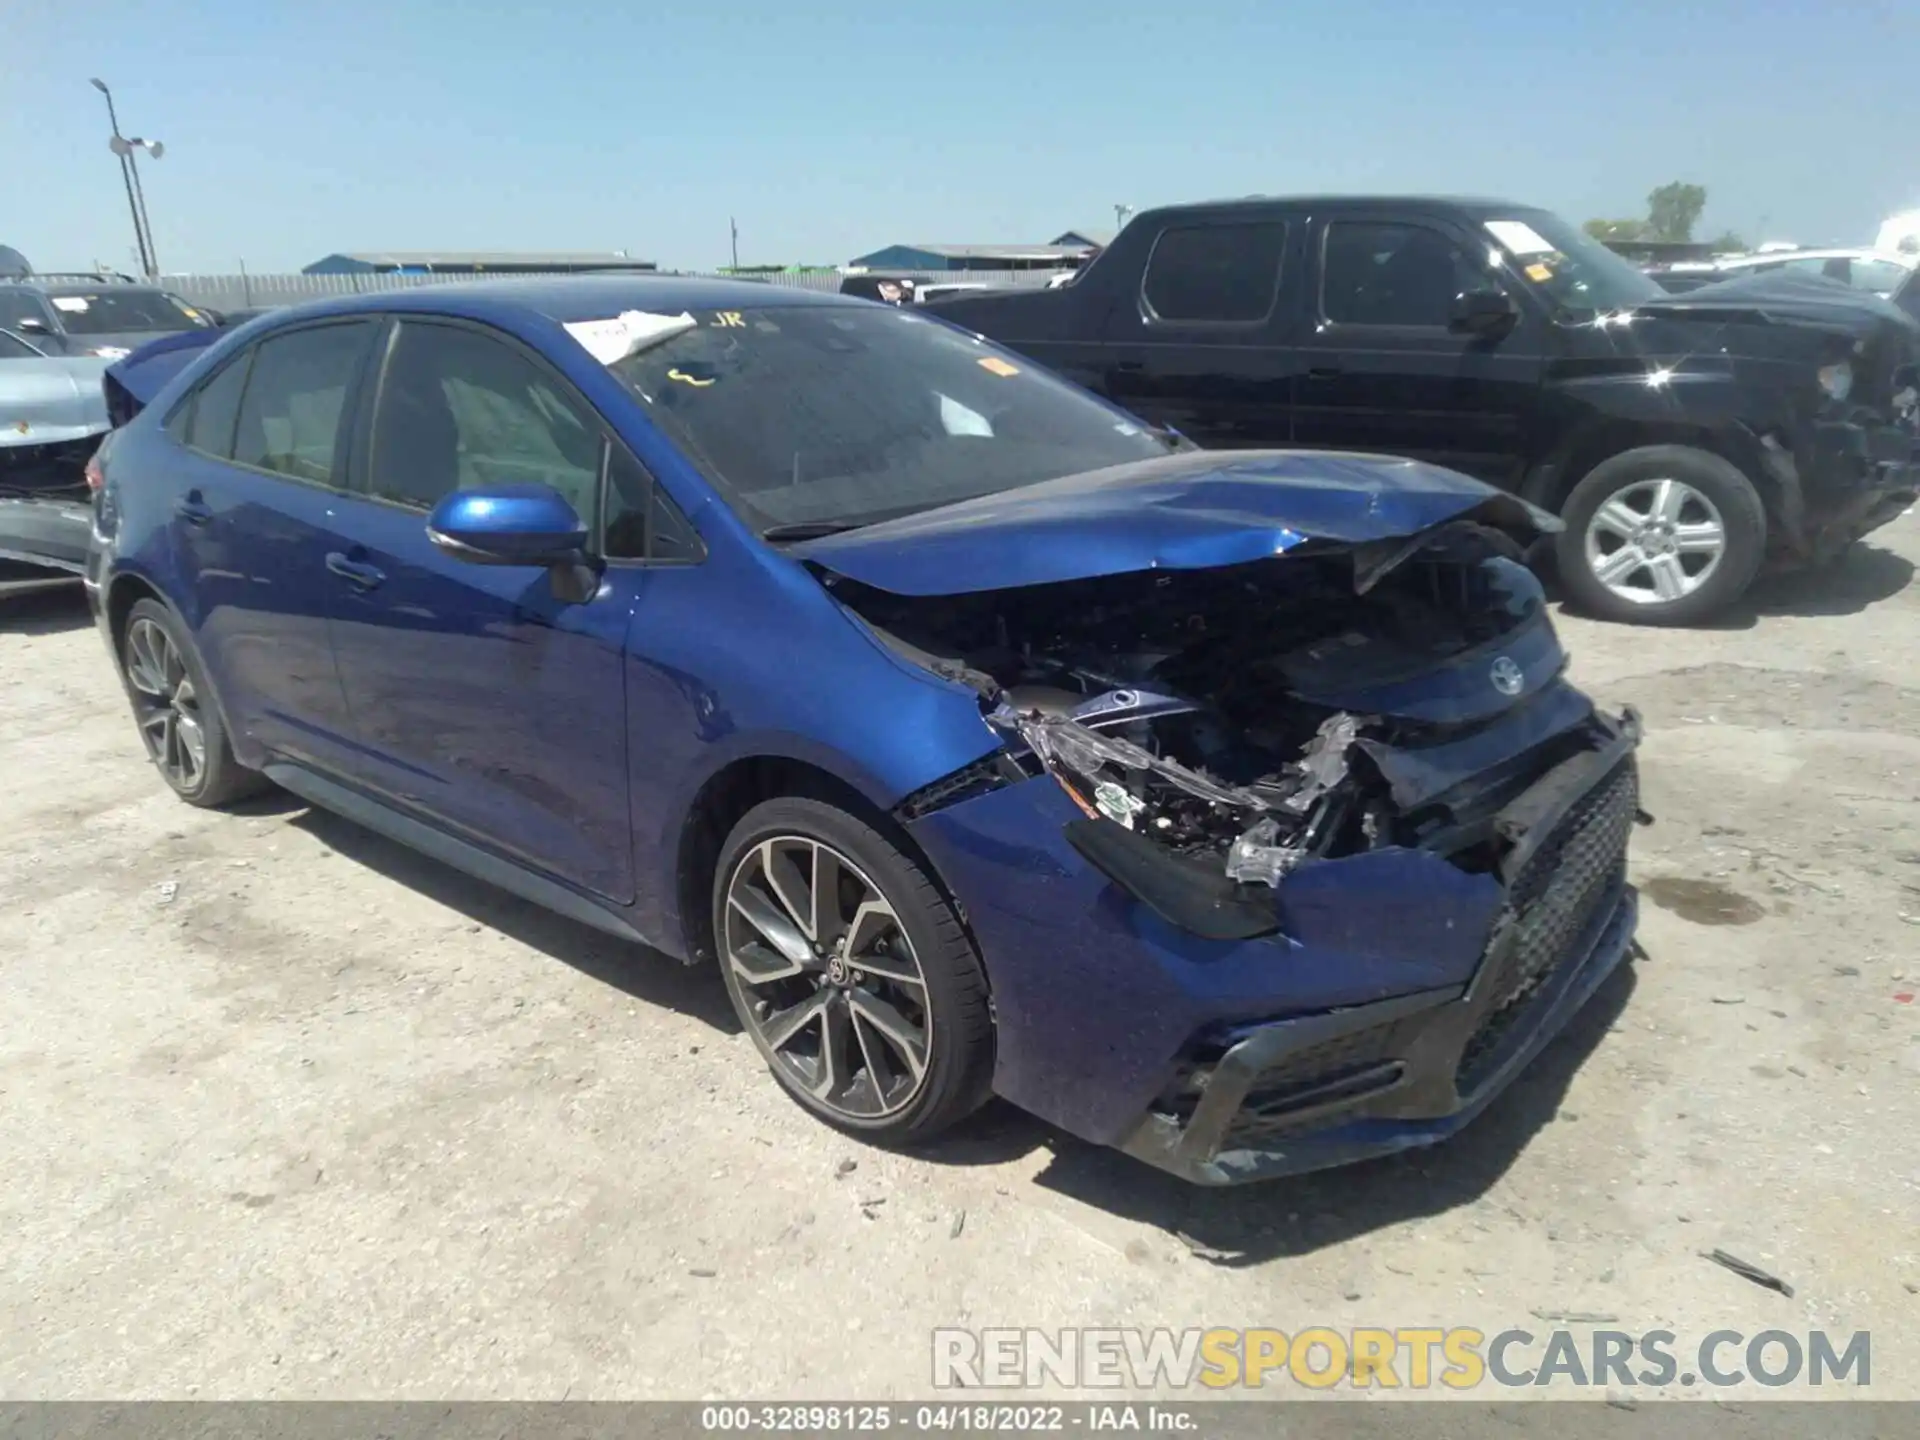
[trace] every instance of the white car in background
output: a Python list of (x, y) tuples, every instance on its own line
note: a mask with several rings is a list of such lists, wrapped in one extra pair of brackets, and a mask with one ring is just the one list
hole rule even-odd
[(1887, 298), (1899, 291), (1920, 262), (1920, 255), (1856, 247), (1807, 248), (1766, 248), (1749, 254), (1723, 257), (1708, 262), (1680, 263), (1667, 267), (1652, 277), (1670, 291), (1682, 291), (1763, 271), (1790, 270), (1820, 275)]

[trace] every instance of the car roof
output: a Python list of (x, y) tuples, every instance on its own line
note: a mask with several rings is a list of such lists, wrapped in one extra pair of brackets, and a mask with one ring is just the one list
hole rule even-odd
[(866, 305), (871, 302), (838, 294), (746, 281), (692, 277), (586, 275), (529, 279), (507, 279), (422, 285), (306, 303), (275, 313), (282, 319), (330, 314), (405, 312), (470, 316), (539, 315), (560, 323), (609, 318), (631, 309), (670, 314), (691, 310), (763, 309), (773, 307)]
[(49, 296), (82, 295), (94, 295), (105, 291), (128, 292), (164, 293), (164, 287), (156, 284), (123, 281), (107, 278), (92, 281), (75, 279), (47, 280), (29, 278), (23, 281), (10, 282), (18, 287), (33, 290)]
[(1727, 267), (1786, 262), (1803, 259), (1849, 258), (1891, 262), (1911, 270), (1920, 264), (1920, 257), (1896, 252), (1875, 250), (1867, 247), (1825, 247), (1761, 252), (1725, 258), (1718, 263)]
[(1544, 207), (1487, 197), (1434, 195), (1319, 194), (1315, 195), (1257, 195), (1162, 207), (1146, 213), (1155, 214), (1193, 210), (1228, 212), (1243, 210), (1256, 212), (1276, 209), (1309, 210), (1332, 207), (1356, 210), (1438, 208), (1465, 212), (1477, 218), (1489, 216), (1544, 212)]

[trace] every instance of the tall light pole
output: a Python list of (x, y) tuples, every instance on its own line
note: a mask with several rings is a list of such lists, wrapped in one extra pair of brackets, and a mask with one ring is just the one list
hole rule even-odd
[(147, 278), (157, 278), (157, 259), (153, 249), (150, 229), (145, 216), (144, 197), (140, 188), (134, 154), (135, 149), (146, 149), (156, 160), (164, 153), (164, 147), (160, 142), (126, 138), (120, 131), (110, 89), (101, 79), (94, 78), (89, 81), (104, 97), (109, 113), (111, 131), (110, 148), (119, 160), (135, 231), (140, 262)]
[(159, 271), (157, 253), (134, 152), (145, 149), (155, 161), (163, 157), (165, 148), (162, 142), (135, 137), (126, 137), (111, 143), (116, 149), (124, 149), (124, 156), (130, 172), (141, 225), (144, 231), (148, 269), (147, 279), (157, 279)]

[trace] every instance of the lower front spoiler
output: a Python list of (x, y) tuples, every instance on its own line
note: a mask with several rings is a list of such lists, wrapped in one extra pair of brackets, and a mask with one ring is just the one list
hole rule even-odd
[[(1194, 1183), (1219, 1186), (1300, 1174), (1442, 1143), (1467, 1126), (1559, 1033), (1630, 952), (1637, 921), (1637, 894), (1623, 881), (1600, 907), (1581, 948), (1561, 964), (1485, 1065), (1464, 1058), (1487, 998), (1478, 993), (1485, 968), (1472, 984), (1259, 1026), (1233, 1044), (1212, 1068), (1196, 1108), (1184, 1124), (1163, 1113), (1149, 1113), (1121, 1143), (1123, 1152)], [(1243, 1143), (1233, 1129), (1256, 1083), (1294, 1057), (1368, 1036), (1388, 1036), (1386, 1047), (1321, 1088), (1324, 1093), (1291, 1096), (1282, 1136), (1265, 1143)]]

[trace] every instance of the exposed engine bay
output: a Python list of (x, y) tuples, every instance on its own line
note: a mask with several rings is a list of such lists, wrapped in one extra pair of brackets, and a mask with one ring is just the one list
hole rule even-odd
[[(1272, 886), (1308, 859), (1339, 857), (1393, 844), (1420, 844), (1454, 817), (1404, 812), (1368, 746), (1425, 745), (1445, 736), (1446, 721), (1396, 711), (1393, 698), (1411, 681), (1455, 662), (1497, 657), (1517, 633), (1546, 623), (1542, 591), (1505, 533), (1463, 520), (1406, 540), (1370, 546), (1304, 546), (1282, 557), (1210, 570), (1152, 571), (953, 596), (906, 597), (833, 577), (832, 591), (904, 655), (979, 692), (988, 723), (1007, 737), (1009, 751), (1030, 773), (1049, 772), (1086, 816), (1105, 819), (1237, 882)], [(1504, 697), (1522, 693), (1517, 667)]]

